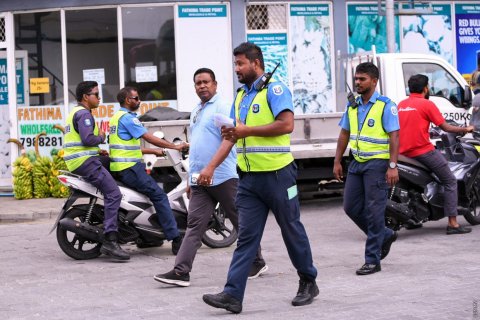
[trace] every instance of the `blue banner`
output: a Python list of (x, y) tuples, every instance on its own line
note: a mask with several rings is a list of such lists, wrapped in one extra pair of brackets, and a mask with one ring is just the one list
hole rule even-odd
[(179, 5), (178, 9), (178, 13), (180, 18), (195, 18), (216, 17), (227, 17), (227, 9), (226, 5)]
[(469, 75), (476, 70), (480, 70), (480, 4), (456, 4), (455, 7), (456, 42), (457, 62), (457, 70), (464, 75)]
[(329, 14), (329, 5), (327, 4), (291, 4), (290, 7), (290, 16), (328, 16)]
[[(17, 104), (21, 105), (25, 103), (25, 90), (24, 81), (23, 58), (17, 58), (15, 64), (16, 73), (17, 91)], [(0, 59), (0, 105), (8, 105), (8, 99), (7, 70), (6, 59)]]

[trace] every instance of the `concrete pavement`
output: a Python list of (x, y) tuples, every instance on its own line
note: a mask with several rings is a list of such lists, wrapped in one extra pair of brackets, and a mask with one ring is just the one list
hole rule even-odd
[(0, 222), (26, 222), (41, 219), (48, 219), (57, 216), (66, 198), (50, 198), (36, 199), (18, 200), (13, 197), (0, 197)]
[[(269, 266), (268, 272), (260, 278), (248, 282), (242, 313), (237, 316), (208, 306), (202, 302), (202, 294), (220, 292), (225, 282), (228, 267), (234, 247), (220, 249), (200, 248), (191, 275), (191, 286), (187, 288), (172, 287), (155, 282), (152, 277), (157, 273), (169, 271), (175, 260), (170, 251), (170, 244), (166, 243), (163, 247), (141, 250), (132, 245), (124, 245), (132, 257), (128, 263), (112, 263), (106, 257), (85, 261), (75, 261), (66, 256), (59, 248), (54, 234), (47, 235), (54, 220), (38, 220), (26, 223), (0, 224), (0, 315), (5, 319), (210, 319), (348, 319), (370, 320), (413, 319), (480, 319), (478, 314), (480, 267), (480, 226), (473, 227), (473, 232), (467, 235), (445, 236), (446, 220), (426, 223), (422, 229), (402, 230), (389, 255), (382, 263), (382, 271), (373, 275), (360, 277), (355, 275), (355, 269), (362, 265), (365, 237), (343, 212), (340, 199), (325, 201), (302, 201), (302, 219), (310, 239), (315, 264), (318, 269), (317, 282), (321, 293), (310, 306), (292, 307), (290, 302), (297, 290), (298, 278), (290, 262), (273, 215), (269, 217), (262, 242), (263, 254)], [(464, 218), (459, 218), (459, 223), (466, 224)], [(18, 200), (18, 211), (23, 211)]]

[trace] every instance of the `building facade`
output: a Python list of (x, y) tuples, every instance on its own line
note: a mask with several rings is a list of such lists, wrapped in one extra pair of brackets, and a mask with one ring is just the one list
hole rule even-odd
[[(19, 138), (27, 149), (33, 149), (35, 137), (44, 130), (48, 135), (39, 139), (41, 153), (46, 155), (54, 148), (61, 148), (63, 136), (53, 125), (64, 124), (66, 114), (76, 104), (74, 90), (79, 81), (94, 80), (100, 83), (102, 104), (94, 115), (108, 130), (108, 120), (118, 108), (116, 93), (126, 85), (138, 88), (142, 104), (140, 113), (159, 107), (170, 107), (183, 111), (190, 111), (195, 106), (197, 98), (193, 89), (193, 72), (200, 67), (210, 67), (216, 72), (220, 93), (232, 100), (238, 84), (233, 69), (232, 48), (247, 39), (261, 46), (265, 55), (267, 72), (280, 63), (274, 76), (292, 87), (296, 114), (341, 112), (335, 101), (336, 92), (344, 89), (337, 76), (336, 57), (340, 54), (368, 51), (374, 44), (378, 52), (386, 52), (386, 22), (377, 1), (312, 1), (252, 1), (236, 0), (224, 1), (64, 0), (0, 1), (0, 185), (10, 185), (11, 163), (19, 154), (16, 146), (7, 144), (8, 137)], [(404, 14), (395, 16), (395, 50), (399, 52), (425, 52), (442, 56), (467, 76), (480, 64), (480, 2), (472, 1), (437, 1), (410, 6), (411, 1), (395, 1), (397, 11), (404, 9)]]

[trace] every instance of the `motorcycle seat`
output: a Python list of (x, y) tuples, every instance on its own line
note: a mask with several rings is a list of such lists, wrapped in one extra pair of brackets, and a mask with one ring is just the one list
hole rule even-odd
[(412, 158), (407, 157), (403, 155), (399, 155), (398, 157), (398, 161), (404, 163), (410, 164), (423, 169), (430, 172), (431, 170), (418, 161)]

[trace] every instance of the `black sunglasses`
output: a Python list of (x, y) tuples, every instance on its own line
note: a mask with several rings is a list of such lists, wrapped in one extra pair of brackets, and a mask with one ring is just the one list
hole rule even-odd
[(85, 95), (95, 95), (98, 99), (99, 97), (99, 92), (94, 92), (96, 93), (88, 93)]
[(134, 96), (136, 97), (129, 97), (127, 98), (132, 99), (136, 101), (139, 101), (139, 96)]

